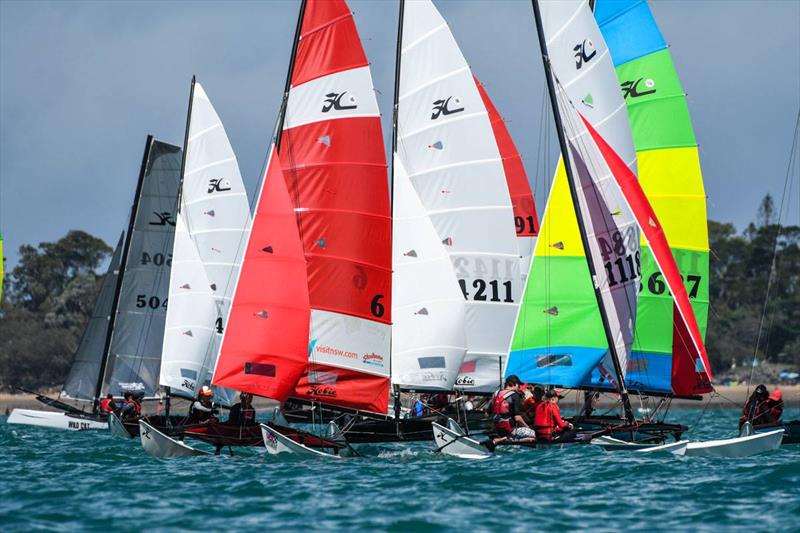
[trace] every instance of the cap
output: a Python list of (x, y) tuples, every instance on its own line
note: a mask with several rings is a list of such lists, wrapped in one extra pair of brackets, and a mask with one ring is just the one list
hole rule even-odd
[(199, 392), (200, 397), (201, 396), (213, 396), (213, 391), (207, 386), (202, 386)]
[(781, 401), (782, 399), (782, 391), (778, 389), (776, 389), (770, 394), (769, 399), (776, 401)]

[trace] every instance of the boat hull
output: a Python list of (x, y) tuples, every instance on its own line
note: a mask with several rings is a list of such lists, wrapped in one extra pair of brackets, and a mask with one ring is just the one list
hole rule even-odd
[(140, 438), (144, 451), (153, 457), (164, 458), (202, 456), (211, 455), (210, 453), (196, 449), (161, 432), (152, 426), (143, 421), (139, 421), (140, 429)]
[(270, 455), (289, 454), (293, 454), (307, 457), (322, 458), (332, 458), (341, 459), (340, 455), (326, 452), (321, 449), (313, 448), (296, 441), (274, 428), (261, 423), (260, 428), (265, 448)]
[[(392, 419), (386, 420), (363, 420), (348, 426), (344, 433), (348, 441), (353, 444), (391, 442), (404, 442), (429, 441), (434, 438), (433, 422), (443, 427), (448, 418), (437, 415), (431, 415), (426, 417), (408, 418), (402, 418), (398, 421)], [(467, 425), (471, 434), (478, 433), (491, 429), (493, 424), (490, 418), (483, 413), (476, 413), (469, 416)]]
[(709, 457), (738, 458), (745, 457), (777, 449), (781, 444), (784, 432), (782, 428), (765, 433), (760, 433), (742, 437), (701, 442), (691, 442), (687, 447), (685, 455), (691, 457)]
[(448, 455), (465, 459), (484, 459), (492, 456), (491, 452), (477, 441), (468, 437), (456, 429), (458, 426), (451, 425), (453, 428), (446, 427), (433, 421), (432, 425), (434, 441), (436, 446), (436, 451)]
[(23, 409), (14, 409), (8, 417), (7, 424), (13, 424), (26, 425), (56, 429), (73, 431), (102, 430), (108, 429), (108, 423), (105, 419), (105, 416), (80, 416), (63, 412), (46, 411)]
[(785, 433), (784, 433), (781, 445), (800, 444), (800, 420), (795, 420), (776, 425), (770, 425), (756, 426), (755, 431), (757, 434), (771, 431), (778, 429), (783, 429)]

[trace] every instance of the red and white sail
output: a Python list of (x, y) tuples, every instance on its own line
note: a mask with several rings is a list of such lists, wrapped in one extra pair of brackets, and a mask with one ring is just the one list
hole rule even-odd
[(391, 223), (386, 159), (379, 113), (368, 63), (350, 10), (343, 0), (309, 0), (305, 7), (294, 64), (279, 151), (306, 258), (311, 317), (308, 371), (296, 386), (295, 397), (317, 400), (333, 405), (381, 413), (387, 413), (389, 388), (391, 324)]
[(509, 347), (521, 291), (519, 251), (514, 228), (514, 217), (502, 161), (487, 112), (469, 68), (447, 24), (430, 1), (406, 1), (404, 12), (398, 103), (397, 150), (413, 185), (451, 259), (466, 300), (467, 353), (455, 386), (460, 389), (487, 392), (498, 389), (502, 362)]
[(539, 231), (539, 222), (534, 198), (522, 160), (503, 118), (494, 105), (485, 89), (476, 76), (475, 82), (483, 102), (486, 107), (491, 125), (502, 161), (507, 184), (512, 203), (515, 224), (521, 261), (521, 276), (523, 283), (528, 274), (537, 236)]
[(310, 313), (305, 260), (293, 206), (286, 185), (279, 157), (273, 146), (257, 204), (252, 226), (235, 289), (213, 378), (213, 384), (283, 401), (291, 395), (307, 364), (307, 349)]

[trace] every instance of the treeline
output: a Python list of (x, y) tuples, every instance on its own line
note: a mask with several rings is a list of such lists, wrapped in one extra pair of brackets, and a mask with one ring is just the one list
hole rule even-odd
[[(718, 372), (728, 369), (734, 360), (740, 365), (749, 365), (754, 353), (772, 266), (775, 240), (778, 235), (770, 293), (757, 358), (795, 369), (800, 367), (800, 226), (779, 226), (776, 222), (772, 199), (768, 195), (762, 202), (755, 221), (739, 234), (732, 224), (709, 221), (711, 257), (710, 306), (707, 345), (713, 367)], [(95, 272), (108, 258), (112, 250), (105, 242), (81, 231), (71, 231), (55, 243), (40, 243), (38, 247), (26, 245), (19, 249), (20, 261), (4, 280), (3, 302), (0, 306), (0, 389), (16, 386), (34, 389), (59, 386), (66, 377), (75, 351), (97, 295), (102, 277)]]

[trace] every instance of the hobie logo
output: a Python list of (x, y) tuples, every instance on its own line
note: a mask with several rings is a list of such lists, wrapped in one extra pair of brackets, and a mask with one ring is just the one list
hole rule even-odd
[(596, 50), (592, 42), (590, 39), (586, 39), (581, 43), (577, 44), (573, 49), (575, 51), (576, 69), (582, 68), (583, 64), (588, 62), (596, 56)]
[(344, 96), (348, 93), (344, 91), (340, 93), (336, 93), (332, 92), (325, 95), (326, 97), (321, 112), (326, 113), (332, 110), (348, 110), (357, 108), (356, 98), (352, 95)]
[[(640, 78), (635, 81), (626, 81), (621, 84), (621, 88), (623, 92), (624, 98), (629, 98), (627, 97), (635, 98), (655, 93), (656, 92), (654, 79), (648, 78), (648, 79)], [(640, 87), (640, 83), (644, 81), (644, 88)]]
[(171, 213), (167, 212), (153, 212), (157, 219), (149, 222), (149, 225), (162, 226), (169, 225), (174, 227), (176, 223), (173, 218)]
[(214, 178), (209, 180), (208, 190), (207, 193), (221, 192), (230, 191), (231, 189), (230, 181), (223, 178)]
[(335, 388), (333, 386), (327, 385), (314, 384), (309, 386), (309, 395), (321, 397), (335, 397), (337, 396)]
[[(435, 120), (441, 116), (445, 116), (463, 111), (465, 109), (462, 104), (462, 100), (458, 97), (452, 97), (452, 96), (445, 99), (440, 99), (433, 102), (431, 120)], [(452, 107), (450, 106), (452, 101)]]
[(473, 378), (469, 376), (459, 376), (457, 379), (455, 384), (459, 386), (472, 386), (476, 383), (475, 382)]

